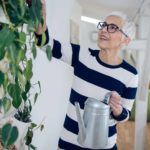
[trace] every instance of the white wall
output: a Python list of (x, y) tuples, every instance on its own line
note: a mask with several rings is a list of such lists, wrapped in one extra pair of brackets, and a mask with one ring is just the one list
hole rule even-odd
[[(45, 127), (42, 132), (36, 131), (35, 134), (33, 143), (37, 146), (38, 150), (57, 150), (57, 145), (58, 139), (62, 128), (68, 103), (70, 90), (72, 82), (72, 68), (64, 63), (60, 61), (53, 58), (51, 62), (48, 61), (44, 52), (39, 50), (37, 58), (34, 63), (34, 81), (40, 81), (42, 88), (42, 92), (38, 99), (32, 112), (32, 117), (35, 122), (39, 124), (44, 119), (43, 124), (44, 122)], [(62, 42), (69, 42), (70, 32), (69, 20), (71, 16), (75, 19), (79, 21), (81, 9), (75, 0), (62, 0), (64, 1), (56, 0), (47, 0), (47, 22), (49, 30), (50, 36), (51, 36)], [(74, 10), (78, 10), (78, 14), (74, 14)]]
[(81, 44), (83, 45), (87, 45), (91, 48), (96, 49), (98, 49), (97, 42), (97, 32), (96, 34), (97, 30), (97, 25), (95, 24), (93, 24), (85, 22), (82, 21), (81, 24), (81, 32), (80, 37), (81, 35), (80, 40), (81, 38)]

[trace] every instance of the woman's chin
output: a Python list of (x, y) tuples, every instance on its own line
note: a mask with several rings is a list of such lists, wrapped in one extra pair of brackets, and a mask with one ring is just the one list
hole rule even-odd
[(108, 49), (108, 45), (100, 43), (98, 43), (98, 47), (101, 49)]

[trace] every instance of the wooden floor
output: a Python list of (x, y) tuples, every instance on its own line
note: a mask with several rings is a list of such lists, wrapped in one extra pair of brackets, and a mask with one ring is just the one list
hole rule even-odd
[[(133, 121), (129, 121), (124, 123), (118, 124), (117, 131), (118, 129), (118, 139), (117, 137), (118, 150), (134, 150), (134, 138), (135, 128), (135, 124)], [(147, 133), (146, 146), (146, 150), (150, 150), (150, 123), (148, 123), (147, 126)]]

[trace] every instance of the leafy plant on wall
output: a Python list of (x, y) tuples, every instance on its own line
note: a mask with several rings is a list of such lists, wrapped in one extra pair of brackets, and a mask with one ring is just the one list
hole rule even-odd
[[(32, 107), (36, 101), (38, 96), (41, 91), (40, 82), (32, 83), (31, 81), (33, 74), (33, 59), (35, 59), (37, 55), (37, 40), (35, 36), (35, 32), (39, 24), (43, 24), (44, 22), (42, 15), (41, 8), (41, 4), (40, 0), (0, 0), (0, 4), (7, 19), (7, 23), (0, 23), (0, 109), (2, 114), (2, 109), (4, 114), (3, 119), (12, 106), (16, 109), (15, 118), (23, 122), (31, 122), (31, 126), (28, 130), (26, 137), (26, 144), (31, 148), (35, 149), (35, 147), (31, 145), (32, 138), (33, 134), (33, 130), (37, 125), (33, 123), (30, 118), (31, 116)], [(13, 126), (9, 123), (8, 123), (2, 127), (1, 131), (12, 131), (4, 136), (0, 131), (0, 137), (2, 141), (4, 149), (7, 149), (9, 145), (14, 143), (18, 136), (18, 132), (17, 128)], [(51, 53), (50, 46), (47, 46), (46, 49), (47, 58), (51, 61)], [(35, 93), (31, 92), (35, 84), (39, 86), (39, 91)], [(45, 42), (45, 35), (43, 31), (42, 38)], [(44, 42), (40, 45), (43, 46)], [(10, 140), (12, 142), (7, 142)], [(40, 127), (43, 128), (43, 126)]]

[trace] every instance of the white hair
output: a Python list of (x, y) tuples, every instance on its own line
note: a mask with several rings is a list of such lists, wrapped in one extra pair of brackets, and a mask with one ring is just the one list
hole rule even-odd
[(119, 11), (115, 11), (110, 13), (105, 17), (112, 16), (116, 16), (122, 19), (124, 22), (122, 29), (122, 30), (132, 41), (135, 37), (136, 31), (136, 27), (134, 22), (123, 12)]

